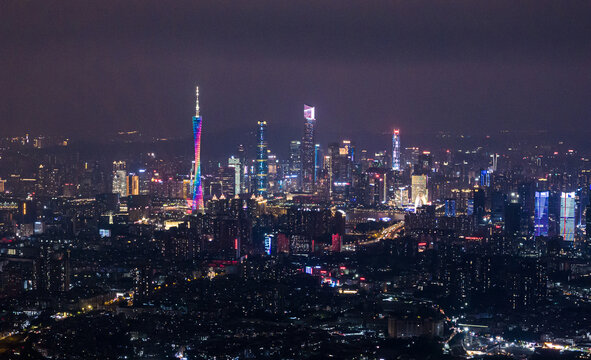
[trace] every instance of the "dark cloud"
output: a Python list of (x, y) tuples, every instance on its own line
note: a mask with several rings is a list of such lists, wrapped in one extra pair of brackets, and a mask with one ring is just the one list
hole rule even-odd
[(400, 1), (134, 1), (96, 2), (70, 1), (52, 2), (8, 0), (0, 6), (0, 124), (6, 133), (29, 132), (96, 134), (105, 136), (119, 129), (139, 129), (150, 135), (179, 135), (190, 131), (189, 119), (193, 108), (193, 85), (200, 84), (205, 129), (215, 134), (246, 132), (259, 118), (286, 132), (285, 137), (294, 137), (301, 128), (303, 102), (318, 106), (319, 130), (334, 136), (348, 136), (360, 131), (382, 133), (395, 126), (414, 133), (436, 129), (465, 129), (470, 132), (500, 128), (559, 128), (586, 127), (591, 113), (591, 3), (583, 1)]

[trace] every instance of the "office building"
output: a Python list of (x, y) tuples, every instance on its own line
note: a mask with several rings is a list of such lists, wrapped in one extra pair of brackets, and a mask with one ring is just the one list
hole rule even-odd
[(413, 200), (412, 202), (416, 208), (420, 207), (428, 203), (428, 190), (427, 186), (428, 182), (428, 175), (412, 175), (411, 180), (411, 195)]
[(138, 195), (140, 194), (139, 185), (139, 176), (135, 175), (128, 175), (126, 181), (126, 190), (127, 196), (132, 195)]
[(574, 241), (575, 229), (575, 192), (562, 192), (560, 200), (560, 222), (559, 224), (560, 236), (562, 236), (565, 241)]
[(534, 225), (534, 233), (536, 237), (541, 236), (548, 236), (549, 216), (549, 191), (535, 191)]
[(395, 129), (393, 132), (392, 141), (392, 170), (398, 171), (401, 170), (400, 165), (400, 133), (399, 129)]
[(112, 183), (111, 192), (115, 194), (119, 194), (120, 197), (124, 197), (127, 196), (127, 178), (126, 161), (114, 161), (112, 164)]
[(261, 196), (266, 197), (267, 193), (268, 177), (268, 149), (266, 137), (266, 133), (267, 121), (259, 121), (258, 124), (257, 149), (256, 169), (255, 182), (255, 190), (256, 194)]
[(315, 108), (304, 104), (304, 116), (305, 120), (304, 129), (304, 134), (301, 146), (301, 160), (302, 166), (301, 170), (302, 178), (302, 190), (309, 192), (314, 191), (315, 179), (315, 125), (316, 121), (315, 112)]
[(446, 199), (445, 202), (445, 216), (448, 217), (455, 217), (456, 215), (456, 200), (452, 199)]
[(480, 177), (479, 182), (481, 187), (490, 187), (491, 182), (490, 177), (490, 172), (487, 170), (481, 170), (480, 173)]
[(288, 171), (284, 174), (285, 188), (289, 191), (293, 191), (301, 188), (301, 141), (295, 140), (290, 141), (289, 155), (288, 166)]
[(242, 165), (239, 158), (236, 158), (233, 156), (228, 159), (228, 165), (229, 167), (234, 169), (234, 194), (237, 195), (241, 194), (242, 190)]

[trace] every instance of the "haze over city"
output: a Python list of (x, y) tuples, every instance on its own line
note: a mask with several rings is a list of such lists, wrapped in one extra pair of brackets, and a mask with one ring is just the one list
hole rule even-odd
[(50, 2), (9, 0), (0, 4), (0, 236), (0, 359), (450, 359), (591, 359), (591, 77), (591, 3), (544, 1), (338, 1), (186, 1)]
[(0, 125), (13, 135), (24, 131), (75, 136), (106, 136), (122, 130), (137, 130), (154, 137), (182, 136), (187, 130), (185, 119), (191, 115), (191, 90), (197, 83), (202, 87), (209, 132), (215, 134), (247, 132), (251, 123), (263, 119), (290, 132), (298, 129), (299, 110), (304, 102), (318, 107), (319, 127), (343, 137), (360, 131), (372, 134), (389, 133), (393, 127), (407, 128), (407, 133), (448, 130), (472, 133), (502, 129), (563, 131), (567, 128), (584, 128), (589, 116), (591, 38), (591, 5), (587, 2), (560, 3), (549, 1), (522, 2), (498, 1), (491, 3), (460, 1), (437, 3), (429, 1), (397, 2), (293, 2), (261, 1), (177, 2), (173, 5), (157, 1), (125, 1), (112, 4), (65, 1), (58, 3), (7, 1), (0, 14), (2, 43)]

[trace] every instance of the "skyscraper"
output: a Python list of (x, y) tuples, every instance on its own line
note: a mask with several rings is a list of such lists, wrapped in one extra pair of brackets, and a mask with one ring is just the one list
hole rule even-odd
[(288, 182), (287, 187), (291, 190), (302, 188), (301, 187), (301, 141), (295, 140), (290, 141), (289, 160), (289, 171), (286, 177), (286, 181)]
[(192, 120), (193, 127), (194, 143), (195, 157), (193, 169), (192, 180), (193, 184), (192, 195), (191, 208), (193, 212), (198, 211), (202, 212), (204, 210), (203, 197), (203, 191), (201, 181), (200, 147), (202, 124), (202, 119), (199, 113), (199, 88), (196, 86), (196, 113)]
[(315, 144), (314, 159), (314, 184), (316, 184), (318, 180), (319, 173), (321, 165), (321, 151), (320, 144)]
[(127, 190), (127, 176), (126, 165), (125, 161), (114, 161), (113, 164), (113, 174), (112, 189), (112, 193), (118, 193), (120, 197), (124, 197), (128, 195)]
[(445, 216), (448, 217), (455, 217), (456, 215), (456, 200), (452, 199), (446, 199), (445, 202)]
[(574, 241), (575, 227), (575, 192), (562, 192), (561, 196), (560, 205), (560, 234), (565, 241)]
[(131, 195), (139, 195), (139, 176), (135, 175), (128, 175), (126, 181), (126, 191), (128, 196)]
[(392, 141), (392, 170), (400, 171), (400, 136), (399, 129), (395, 129), (393, 132)]
[(242, 165), (239, 158), (236, 158), (233, 156), (228, 159), (228, 166), (232, 168), (234, 168), (234, 182), (235, 186), (234, 191), (234, 195), (238, 195), (241, 194), (242, 184), (241, 185), (242, 179)]
[(247, 193), (249, 188), (248, 185), (247, 178), (248, 180), (248, 175), (247, 168), (248, 170), (248, 165), (246, 161), (246, 148), (241, 143), (238, 147), (238, 158), (240, 162), (240, 193)]
[(486, 194), (483, 188), (475, 188), (473, 191), (473, 203), (472, 201), (473, 214), (475, 217), (475, 223), (481, 225), (485, 225), (486, 223), (485, 215), (486, 211), (485, 207), (486, 205)]
[(315, 108), (304, 104), (304, 116), (306, 121), (305, 123), (304, 134), (301, 147), (302, 151), (301, 159), (302, 165), (301, 174), (302, 172), (302, 187), (304, 191), (314, 191), (315, 159), (315, 138), (314, 134), (315, 120)]
[(266, 121), (258, 121), (258, 137), (256, 167), (256, 193), (262, 196), (266, 196), (267, 192), (268, 161), (268, 154), (266, 136), (266, 129), (267, 125)]
[(485, 169), (481, 169), (480, 173), (480, 177), (479, 182), (481, 187), (490, 187), (491, 182), (490, 179), (490, 173), (489, 171)]
[(417, 208), (428, 204), (428, 191), (427, 187), (428, 181), (428, 175), (415, 175), (413, 174), (411, 178), (411, 193), (413, 201), (415, 208)]
[(351, 142), (348, 140), (343, 140), (341, 145), (338, 143), (331, 143), (328, 148), (328, 155), (329, 157), (326, 162), (330, 182), (330, 186), (329, 188), (331, 196), (335, 196), (343, 200), (349, 197), (353, 179), (353, 165), (352, 156), (353, 152)]
[(548, 236), (549, 215), (548, 211), (549, 201), (549, 191), (535, 191), (535, 201), (534, 216), (535, 220), (534, 224), (535, 234), (536, 237), (541, 236)]

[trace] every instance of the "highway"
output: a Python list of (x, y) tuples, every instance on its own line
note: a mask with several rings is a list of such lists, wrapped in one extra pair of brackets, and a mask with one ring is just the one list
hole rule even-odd
[(377, 237), (372, 239), (368, 239), (364, 241), (360, 241), (357, 245), (369, 245), (378, 243), (385, 239), (391, 239), (395, 238), (404, 227), (404, 220), (397, 223), (381, 230), (381, 231)]

